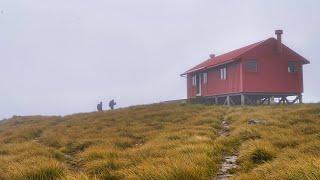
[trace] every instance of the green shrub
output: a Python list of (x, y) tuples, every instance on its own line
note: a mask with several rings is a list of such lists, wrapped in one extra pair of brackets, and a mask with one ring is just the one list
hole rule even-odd
[(267, 161), (269, 161), (273, 159), (273, 154), (266, 150), (267, 149), (260, 148), (258, 148), (254, 150), (250, 157), (250, 158), (254, 163), (259, 164), (263, 163)]

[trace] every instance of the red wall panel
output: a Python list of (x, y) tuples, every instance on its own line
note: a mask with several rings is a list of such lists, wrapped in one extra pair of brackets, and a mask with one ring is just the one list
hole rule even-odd
[[(208, 80), (207, 84), (202, 83), (202, 87), (201, 96), (210, 96), (234, 93), (250, 92), (271, 93), (303, 93), (303, 86), (302, 57), (296, 54), (288, 48), (284, 46), (281, 54), (277, 53), (276, 48), (276, 39), (270, 39), (254, 49), (242, 55), (239, 60), (225, 65), (227, 68), (227, 80), (220, 80), (220, 67), (214, 67), (204, 72), (208, 72)], [(187, 88), (188, 98), (196, 97), (196, 86), (192, 86), (192, 74), (187, 74)], [(248, 72), (245, 67), (246, 61), (253, 59), (257, 60), (258, 64), (258, 72)], [(297, 62), (301, 71), (293, 73), (288, 73), (288, 61), (297, 61)]]
[(203, 89), (207, 91), (206, 95), (209, 96), (217, 95), (222, 94), (235, 93), (240, 91), (240, 63), (238, 62), (234, 62), (236, 63), (231, 63), (226, 65), (227, 72), (227, 76), (226, 80), (221, 80), (220, 75), (220, 67), (215, 68), (208, 71), (208, 83), (206, 87)]
[[(201, 89), (201, 96), (211, 96), (215, 95), (232, 93), (236, 93), (240, 91), (240, 62), (235, 62), (226, 65), (227, 73), (227, 79), (225, 80), (221, 80), (220, 77), (220, 68), (225, 66), (213, 68), (207, 71), (208, 75), (208, 79), (207, 83), (204, 83), (202, 78)], [(188, 98), (191, 98), (196, 96), (196, 86), (192, 86), (192, 76), (190, 73), (187, 77), (187, 88)]]
[[(278, 54), (275, 49), (275, 41), (270, 41), (260, 47), (242, 56), (242, 61), (244, 62), (242, 65), (244, 70), (243, 73), (243, 92), (255, 92), (278, 93), (302, 93), (303, 89), (302, 78), (302, 65), (299, 57), (291, 52), (288, 48), (283, 48), (282, 54)], [(251, 59), (256, 59), (258, 62), (258, 72), (249, 72), (245, 70), (245, 62)], [(299, 65), (300, 70), (299, 72), (291, 73), (288, 72), (288, 61), (297, 61)]]

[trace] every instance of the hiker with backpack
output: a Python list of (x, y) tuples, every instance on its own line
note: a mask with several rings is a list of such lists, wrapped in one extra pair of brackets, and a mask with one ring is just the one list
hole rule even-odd
[(97, 106), (97, 111), (100, 112), (102, 111), (102, 105), (103, 105), (101, 101)]
[(116, 105), (116, 103), (113, 98), (110, 102), (109, 100), (109, 106), (111, 110), (113, 110), (115, 105)]

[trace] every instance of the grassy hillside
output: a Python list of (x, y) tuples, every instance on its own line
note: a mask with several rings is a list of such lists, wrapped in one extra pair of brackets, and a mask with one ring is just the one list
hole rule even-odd
[[(156, 105), (140, 106), (104, 112), (86, 113), (78, 114), (62, 117), (46, 117), (42, 116), (24, 117), (15, 117), (0, 123), (0, 179), (210, 179), (216, 175), (226, 155), (237, 154), (239, 167), (234, 172), (233, 179), (320, 179), (320, 105), (265, 106), (255, 107), (232, 107), (183, 104), (158, 104)], [(227, 120), (231, 127), (230, 136), (224, 137), (219, 135), (222, 120)], [(260, 122), (256, 124), (248, 124), (248, 119), (254, 119)]]

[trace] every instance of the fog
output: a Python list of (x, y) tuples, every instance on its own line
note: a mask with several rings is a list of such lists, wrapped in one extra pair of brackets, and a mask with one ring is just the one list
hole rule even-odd
[(175, 99), (186, 98), (186, 80), (178, 75), (204, 60), (212, 53), (218, 55), (243, 46), (275, 36), (274, 29), (284, 29), (282, 42), (309, 60), (311, 64), (304, 66), (304, 92), (303, 96), (305, 102), (320, 102), (319, 84), (320, 70), (319, 54), (320, 40), (320, 1), (301, 1), (295, 0), (279, 1), (275, 0), (267, 1), (254, 1), (168, 0), (155, 1), (145, 0), (95, 0), (91, 1), (85, 0), (34, 0), (30, 1), (20, 0), (0, 0), (0, 119), (9, 117), (13, 115), (31, 115), (35, 114), (52, 115), (63, 115), (72, 113), (94, 111), (99, 100), (105, 103), (112, 98), (116, 100), (118, 108), (139, 104), (143, 104)]

